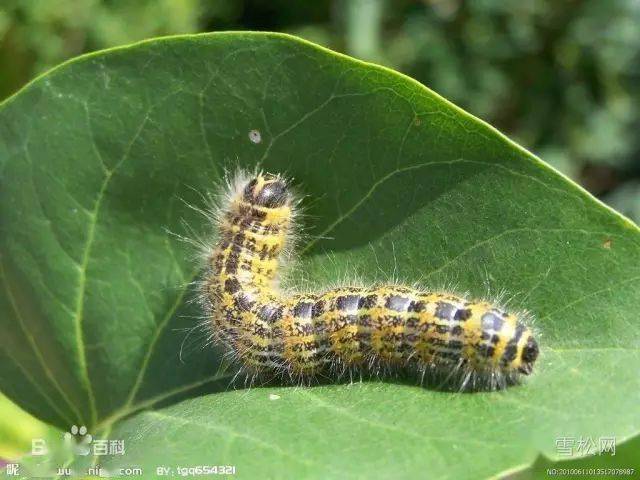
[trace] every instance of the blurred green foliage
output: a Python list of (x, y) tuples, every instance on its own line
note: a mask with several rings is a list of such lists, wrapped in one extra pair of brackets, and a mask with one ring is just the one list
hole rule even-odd
[(185, 33), (197, 31), (199, 27), (200, 9), (200, 0), (148, 0), (126, 1), (76, 0), (2, 0), (0, 8), (0, 97), (5, 97), (37, 74), (69, 58), (90, 51), (127, 43), (144, 38), (172, 33)]
[(640, 3), (635, 0), (568, 0), (562, 3), (551, 0), (318, 0), (309, 3), (274, 0), (3, 0), (0, 9), (0, 99), (8, 96), (40, 72), (78, 54), (160, 35), (234, 29), (270, 30), (293, 33), (336, 50), (392, 67), (413, 77), (469, 111), (491, 123), (639, 222), (640, 134)]
[(31, 452), (33, 439), (42, 439), (49, 440), (54, 438), (60, 439), (61, 435), (56, 428), (47, 425), (36, 419), (16, 405), (0, 393), (0, 462), (4, 460), (15, 460)]

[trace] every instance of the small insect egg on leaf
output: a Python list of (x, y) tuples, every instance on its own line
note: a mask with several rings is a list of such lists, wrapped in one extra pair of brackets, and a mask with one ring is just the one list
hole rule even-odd
[(260, 131), (256, 129), (254, 129), (250, 131), (248, 135), (251, 142), (255, 144), (259, 144), (262, 140)]
[(277, 400), (281, 398), (279, 395), (275, 394), (269, 394), (269, 400)]

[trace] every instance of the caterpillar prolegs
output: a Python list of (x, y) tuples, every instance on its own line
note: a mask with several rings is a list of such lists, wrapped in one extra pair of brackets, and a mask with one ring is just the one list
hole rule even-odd
[(363, 287), (348, 286), (319, 293), (288, 294), (277, 287), (280, 259), (291, 232), (296, 206), (287, 181), (278, 175), (258, 174), (232, 186), (217, 219), (218, 242), (209, 253), (202, 295), (205, 313), (215, 339), (226, 346), (245, 368), (258, 372), (270, 371), (305, 378), (344, 368), (370, 369), (391, 366), (415, 366), (420, 371), (434, 370), (459, 374), (463, 389), (470, 381), (485, 380), (491, 388), (502, 387), (522, 374), (529, 375), (538, 355), (538, 346), (530, 329), (516, 315), (508, 313), (486, 301), (469, 301), (456, 295), (395, 285)]

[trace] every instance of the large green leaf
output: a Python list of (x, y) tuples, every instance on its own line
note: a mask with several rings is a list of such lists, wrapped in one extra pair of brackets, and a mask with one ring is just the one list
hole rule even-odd
[[(606, 453), (600, 452), (578, 458), (553, 462), (541, 456), (529, 467), (523, 470), (511, 473), (508, 480), (534, 480), (538, 478), (548, 478), (552, 476), (558, 476), (568, 480), (584, 479), (587, 475), (593, 478), (604, 478), (618, 476), (633, 478), (639, 475), (640, 469), (640, 436), (637, 436), (621, 445), (617, 445), (614, 451)], [(576, 446), (580, 439), (575, 439)]]
[[(640, 330), (637, 319), (640, 296), (640, 234), (638, 228), (491, 128), (412, 80), (386, 69), (356, 61), (288, 36), (253, 33), (226, 33), (161, 39), (78, 58), (42, 76), (0, 107), (1, 322), (0, 383), (5, 393), (36, 416), (66, 429), (70, 423), (85, 423), (96, 433), (126, 440), (128, 455), (99, 458), (102, 465), (158, 465), (235, 464), (240, 477), (378, 477), (415, 476), (479, 478), (532, 463), (539, 452), (557, 459), (556, 438), (615, 435), (618, 443), (640, 432)], [(204, 207), (204, 196), (226, 170), (257, 165), (293, 176), (304, 198), (306, 231), (300, 263), (292, 276), (320, 285), (355, 276), (365, 281), (399, 279), (433, 288), (449, 285), (483, 298), (505, 292), (514, 308), (532, 312), (540, 336), (541, 356), (531, 380), (502, 392), (459, 394), (392, 380), (298, 388), (283, 386), (229, 390), (214, 349), (201, 348), (204, 338), (188, 337), (182, 362), (177, 353), (198, 312), (187, 285), (199, 272), (189, 246), (170, 233), (205, 236), (210, 227), (188, 204)]]

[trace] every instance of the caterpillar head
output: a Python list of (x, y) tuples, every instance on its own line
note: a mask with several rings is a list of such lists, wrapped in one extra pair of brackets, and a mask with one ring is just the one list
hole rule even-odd
[(496, 371), (509, 376), (513, 374), (531, 374), (539, 352), (539, 348), (531, 330), (515, 315), (503, 312), (486, 303), (480, 303), (471, 308), (470, 317), (465, 325), (465, 329), (472, 340), (466, 356), (479, 370)]
[(245, 187), (243, 193), (243, 200), (251, 204), (267, 208), (278, 208), (286, 205), (290, 198), (287, 183), (280, 177), (268, 174), (259, 174), (249, 181)]
[(532, 371), (539, 352), (538, 345), (531, 330), (515, 315), (491, 309), (480, 316), (480, 326), (482, 342), (481, 349), (489, 359), (490, 368), (496, 368), (503, 373), (508, 374), (517, 372), (528, 376)]

